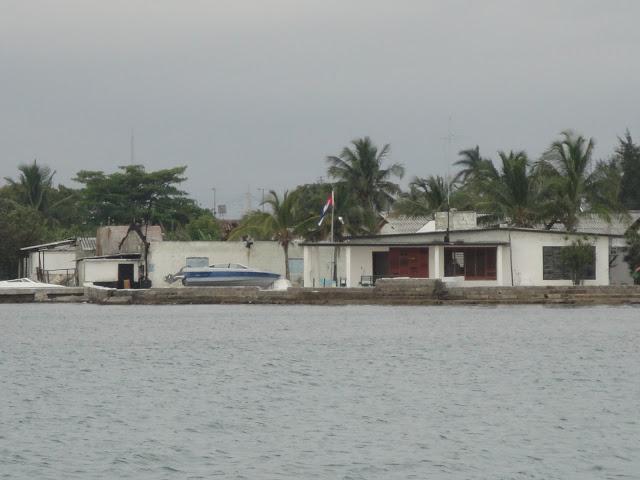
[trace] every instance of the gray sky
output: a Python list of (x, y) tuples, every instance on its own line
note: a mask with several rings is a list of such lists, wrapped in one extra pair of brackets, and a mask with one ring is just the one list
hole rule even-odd
[(135, 131), (136, 161), (151, 169), (188, 165), (186, 189), (205, 206), (212, 206), (211, 188), (216, 187), (218, 203), (228, 203), (232, 213), (240, 213), (248, 185), (256, 203), (260, 187), (282, 190), (319, 179), (326, 172), (325, 156), (336, 153), (354, 137), (370, 135), (377, 144), (391, 143), (393, 160), (406, 164), (407, 176), (448, 173), (444, 139), (450, 126), (458, 137), (452, 142), (451, 152), (479, 143), (482, 153), (494, 157), (498, 149), (525, 149), (534, 160), (562, 129), (570, 128), (597, 139), (596, 157), (608, 157), (626, 127), (640, 140), (640, 1), (583, 1), (271, 0), (100, 0), (0, 0), (0, 177), (16, 175), (16, 165), (36, 158), (57, 170), (57, 181), (66, 184), (80, 168), (109, 171), (129, 162), (131, 129)]

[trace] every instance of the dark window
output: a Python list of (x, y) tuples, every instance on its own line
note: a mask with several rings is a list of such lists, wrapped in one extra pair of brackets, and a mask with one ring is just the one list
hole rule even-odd
[(497, 278), (496, 257), (497, 247), (447, 247), (445, 250), (445, 276), (464, 276), (466, 280), (494, 280)]
[[(543, 280), (571, 280), (571, 274), (564, 266), (562, 258), (562, 249), (567, 247), (553, 246), (543, 246)], [(595, 254), (596, 256), (595, 246), (592, 246), (592, 262), (586, 265), (583, 279), (588, 280), (595, 280)]]

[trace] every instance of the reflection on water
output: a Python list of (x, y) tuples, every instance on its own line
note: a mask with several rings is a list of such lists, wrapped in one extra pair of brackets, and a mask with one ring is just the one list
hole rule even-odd
[(390, 479), (401, 478), (638, 478), (640, 466), (640, 309), (606, 307), (573, 309), (533, 307), (467, 308), (196, 306), (164, 307), (100, 307), (89, 305), (1, 305), (0, 316), (0, 478), (247, 478)]

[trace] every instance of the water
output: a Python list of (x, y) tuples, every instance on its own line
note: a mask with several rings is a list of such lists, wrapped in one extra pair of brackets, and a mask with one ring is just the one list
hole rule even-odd
[(539, 479), (640, 478), (640, 310), (628, 307), (568, 308), (518, 307), (489, 308), (189, 306), (167, 307), (101, 307), (90, 305), (0, 305), (0, 478), (77, 479), (111, 478), (340, 479), (477, 479)]

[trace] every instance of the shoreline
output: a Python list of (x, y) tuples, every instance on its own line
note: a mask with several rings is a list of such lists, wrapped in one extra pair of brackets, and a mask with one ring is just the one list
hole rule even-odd
[(640, 305), (640, 286), (559, 286), (537, 287), (444, 287), (441, 282), (426, 280), (395, 280), (369, 288), (291, 288), (285, 291), (261, 290), (256, 287), (204, 287), (154, 288), (143, 290), (120, 290), (97, 287), (30, 288), (3, 289), (0, 293), (0, 303), (91, 303), (101, 305), (179, 305), (204, 304), (321, 305), (412, 305), (416, 306), (449, 305), (516, 305), (520, 304), (561, 305)]

